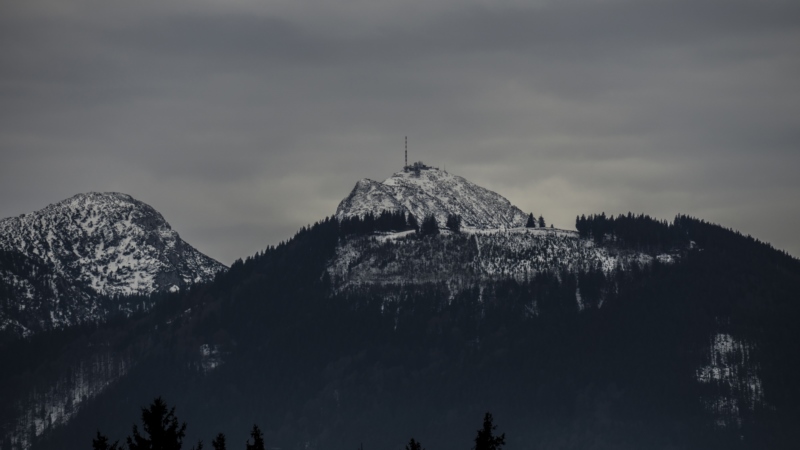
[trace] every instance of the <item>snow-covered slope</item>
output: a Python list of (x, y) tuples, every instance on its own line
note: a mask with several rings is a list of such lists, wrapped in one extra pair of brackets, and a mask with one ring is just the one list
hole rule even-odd
[(0, 220), (0, 282), (6, 297), (0, 299), (4, 304), (6, 313), (0, 311), (0, 329), (13, 329), (20, 333), (68, 325), (80, 322), (102, 320), (105, 312), (98, 298), (179, 290), (191, 284), (208, 280), (226, 267), (185, 243), (156, 210), (126, 194), (115, 193), (80, 194), (32, 213)]
[(535, 229), (518, 228), (502, 230), (471, 230), (458, 234), (446, 232), (438, 236), (420, 239), (411, 232), (349, 238), (342, 241), (328, 267), (328, 274), (339, 291), (371, 285), (412, 285), (426, 283), (446, 283), (454, 291), (480, 283), (494, 280), (513, 279), (520, 281), (531, 278), (540, 273), (585, 272), (592, 270), (607, 272), (636, 265), (651, 264), (655, 258), (664, 263), (670, 263), (680, 256), (676, 254), (651, 254), (596, 245), (592, 240), (580, 238), (577, 232), (545, 228)]
[(377, 216), (383, 211), (401, 211), (413, 214), (420, 223), (424, 217), (433, 214), (442, 227), (449, 213), (460, 215), (464, 226), (483, 229), (523, 227), (528, 216), (499, 194), (476, 185), (459, 176), (419, 163), (415, 163), (380, 183), (365, 178), (358, 182), (348, 197), (339, 204), (336, 213), (338, 219), (356, 216), (362, 216), (371, 213)]

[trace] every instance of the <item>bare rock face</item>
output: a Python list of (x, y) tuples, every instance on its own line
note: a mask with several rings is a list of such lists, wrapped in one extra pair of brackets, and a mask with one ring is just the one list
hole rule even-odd
[(358, 182), (348, 197), (339, 204), (335, 216), (339, 219), (370, 214), (378, 215), (383, 211), (401, 211), (412, 214), (421, 222), (424, 217), (433, 214), (442, 227), (450, 213), (462, 216), (462, 226), (480, 229), (514, 228), (524, 226), (527, 215), (499, 194), (476, 185), (463, 178), (439, 169), (415, 163), (380, 183), (369, 179), (363, 179)]
[(192, 284), (211, 280), (217, 272), (225, 270), (225, 266), (185, 243), (156, 210), (126, 194), (116, 193), (80, 194), (32, 213), (0, 220), (0, 324), (0, 330), (20, 335), (90, 321), (102, 321), (109, 314), (120, 309), (113, 300), (122, 296), (178, 291)]

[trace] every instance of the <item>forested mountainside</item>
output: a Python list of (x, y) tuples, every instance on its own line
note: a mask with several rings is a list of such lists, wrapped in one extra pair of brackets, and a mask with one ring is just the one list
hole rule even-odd
[(0, 220), (0, 334), (12, 338), (54, 328), (61, 328), (80, 323), (101, 321), (116, 313), (129, 313), (142, 305), (131, 304), (125, 297), (168, 291), (178, 291), (196, 283), (209, 281), (226, 267), (201, 253), (181, 239), (160, 214), (151, 207), (125, 194), (115, 193), (89, 193), (77, 195), (32, 213)]
[[(430, 277), (417, 283), (394, 283), (390, 270), (368, 276), (370, 282), (353, 283), (366, 264), (337, 263), (342, 248), (365, 246), (367, 254), (390, 243), (397, 259), (462, 249), (465, 261), (477, 254), (470, 233), (389, 234), (352, 231), (364, 227), (329, 219), (300, 231), (293, 239), (237, 263), (211, 283), (161, 296), (150, 311), (113, 324), (47, 332), (2, 348), (1, 358), (18, 361), (23, 370), (5, 368), (1, 377), (5, 448), (87, 448), (98, 428), (115, 440), (130, 433), (131, 413), (160, 394), (178, 408), (181, 418), (189, 423), (187, 442), (211, 438), (219, 432), (245, 437), (253, 423), (259, 423), (271, 448), (402, 448), (412, 435), (430, 449), (470, 448), (475, 419), (490, 410), (506, 434), (508, 448), (794, 448), (798, 439), (800, 389), (794, 377), (800, 367), (800, 356), (794, 349), (798, 339), (800, 261), (746, 236), (685, 216), (667, 224), (641, 216), (625, 216), (609, 225), (596, 217), (585, 218), (572, 247), (560, 244), (565, 232), (501, 234), (521, 261), (529, 248), (549, 249), (551, 237), (559, 248), (633, 256), (624, 264), (535, 265), (507, 276), (462, 276), (462, 288), (454, 290), (445, 278)], [(98, 361), (124, 361), (105, 369), (114, 380), (74, 411), (65, 425), (35, 433), (48, 401), (29, 394), (59, 391), (59, 383), (76, 363)], [(343, 289), (335, 269), (348, 266), (351, 288)], [(65, 387), (61, 395), (75, 395)]]

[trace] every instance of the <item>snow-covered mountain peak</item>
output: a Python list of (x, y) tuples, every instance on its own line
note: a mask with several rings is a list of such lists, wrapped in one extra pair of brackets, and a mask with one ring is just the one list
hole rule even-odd
[(369, 213), (377, 215), (384, 211), (401, 211), (413, 214), (419, 222), (427, 215), (433, 214), (442, 226), (449, 214), (460, 214), (464, 226), (483, 229), (492, 228), (510, 228), (524, 226), (527, 215), (500, 195), (477, 185), (461, 177), (419, 162), (406, 167), (382, 182), (365, 179), (360, 180), (348, 196), (338, 205), (336, 217), (340, 219), (347, 217), (363, 216)]
[(85, 283), (98, 294), (115, 295), (152, 292), (162, 290), (174, 290), (193, 283), (207, 280), (224, 267), (218, 262), (202, 254), (184, 242), (160, 214), (150, 206), (126, 194), (91, 192), (77, 195), (32, 213), (0, 220), (0, 249), (18, 252), (37, 259), (46, 264)]
[[(33, 328), (42, 329), (89, 320), (100, 320), (93, 311), (95, 298), (99, 296), (115, 296), (180, 290), (192, 284), (209, 280), (226, 267), (188, 245), (154, 208), (126, 194), (90, 192), (76, 195), (35, 212), (0, 220), (0, 283), (15, 295), (5, 300), (13, 303), (11, 316), (16, 316), (15, 309), (29, 318), (18, 323), (37, 321)], [(45, 317), (44, 322), (34, 311), (38, 311)], [(59, 306), (51, 311), (54, 304)]]
[(172, 229), (161, 214), (148, 205), (135, 199), (127, 194), (112, 192), (100, 193), (96, 191), (77, 195), (53, 204), (35, 212), (0, 220), (0, 236), (13, 236), (17, 239), (25, 237), (26, 233), (30, 239), (35, 240), (37, 234), (42, 226), (62, 226), (81, 235), (91, 235), (103, 225), (112, 223), (118, 231), (130, 228), (147, 228), (168, 230)]

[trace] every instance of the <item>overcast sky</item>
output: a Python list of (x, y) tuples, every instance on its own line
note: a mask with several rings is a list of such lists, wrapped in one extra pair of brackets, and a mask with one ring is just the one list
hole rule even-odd
[(332, 214), (359, 178), (383, 180), (403, 166), (403, 136), (409, 135), (409, 158), (436, 165), (504, 195), (521, 209), (540, 214), (558, 227), (573, 228), (576, 214), (642, 212), (667, 220), (683, 212), (740, 230), (800, 257), (800, 1), (678, 0), (661, 1), (375, 0), (185, 0), (157, 1), (7, 0), (0, 5), (0, 218), (30, 212), (83, 191), (122, 191), (157, 208), (188, 243), (226, 264), (292, 236), (299, 227)]

